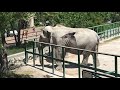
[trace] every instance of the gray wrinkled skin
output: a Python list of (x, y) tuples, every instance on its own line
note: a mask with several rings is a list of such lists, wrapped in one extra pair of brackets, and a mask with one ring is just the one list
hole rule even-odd
[[(78, 48), (83, 49), (94, 51), (98, 51), (99, 38), (96, 32), (94, 32), (94, 31), (87, 28), (73, 28), (67, 27), (60, 25), (58, 25), (54, 27), (50, 26), (46, 26), (43, 30), (40, 36), (39, 42), (53, 43), (53, 44), (66, 46)], [(88, 52), (84, 51), (82, 51), (79, 53), (83, 55), (83, 57), (82, 64), (87, 65), (88, 63), (88, 59), (90, 55), (90, 53), (93, 57), (93, 53)], [(60, 47), (56, 47), (55, 49), (54, 47), (53, 53), (54, 57), (60, 59), (62, 59), (63, 55), (62, 57), (62, 49)], [(62, 63), (58, 61), (56, 61), (57, 67), (56, 69), (59, 70), (63, 69), (62, 68)], [(71, 52), (69, 53), (77, 54), (77, 51), (75, 50), (69, 49), (65, 49), (65, 53), (66, 55), (66, 52)], [(97, 66), (101, 65), (99, 63), (98, 57), (97, 59)], [(41, 53), (40, 46), (39, 44), (38, 49), (39, 47), (39, 53)], [(65, 57), (65, 55), (63, 56)]]

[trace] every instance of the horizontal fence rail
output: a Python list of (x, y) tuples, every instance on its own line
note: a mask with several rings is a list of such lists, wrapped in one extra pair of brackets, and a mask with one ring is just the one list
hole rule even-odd
[(101, 39), (102, 41), (102, 39), (106, 39), (111, 37), (116, 36), (120, 34), (120, 22), (116, 22), (112, 23), (106, 24), (90, 27), (87, 28), (91, 29), (95, 31), (96, 32), (97, 32)]
[[(47, 43), (41, 42), (37, 42), (34, 40), (35, 41), (29, 40), (25, 40), (25, 58), (26, 56), (25, 61), (26, 64), (28, 61), (28, 53), (31, 54), (33, 54), (33, 56), (36, 55), (40, 56), (38, 57), (42, 56), (42, 68), (44, 71), (44, 62), (43, 58), (45, 57), (46, 58), (51, 58), (52, 60), (52, 72), (54, 75), (54, 61), (61, 61), (63, 64), (63, 77), (64, 79), (66, 74), (65, 73), (66, 69), (65, 71), (65, 63), (69, 63), (74, 64), (78, 67), (78, 77), (81, 78), (81, 68), (89, 69), (89, 73), (90, 71), (94, 77), (95, 78), (99, 78), (106, 77), (113, 78), (120, 77), (120, 74), (118, 74), (118, 57), (120, 57), (119, 55), (116, 55), (104, 53), (92, 51), (88, 50), (82, 49), (77, 48), (69, 47), (58, 45)], [(60, 47), (62, 51), (62, 56), (64, 56), (64, 49), (70, 49), (75, 50), (77, 51), (78, 59), (78, 63), (71, 62), (69, 61), (65, 61), (64, 58), (60, 59), (53, 57), (53, 47)], [(114, 70), (116, 71), (111, 72), (107, 70), (104, 70), (97, 68), (96, 63), (96, 55), (98, 54), (103, 55), (110, 56), (114, 57), (114, 65), (115, 63)], [(84, 51), (94, 53), (94, 66), (92, 67), (80, 64), (80, 51)], [(44, 55), (43, 52), (43, 48), (41, 48), (42, 50), (42, 54), (40, 54), (34, 51), (35, 47), (36, 48), (35, 44), (38, 44), (42, 46), (45, 45), (50, 46), (52, 49), (52, 53), (51, 57), (50, 55)], [(27, 42), (33, 42), (33, 51), (31, 51), (27, 50)], [(32, 58), (34, 58), (33, 60), (33, 64), (35, 67), (35, 57)], [(50, 52), (50, 49), (49, 50)]]

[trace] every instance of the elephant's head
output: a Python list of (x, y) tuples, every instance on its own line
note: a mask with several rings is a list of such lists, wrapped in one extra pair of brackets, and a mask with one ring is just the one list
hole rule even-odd
[(39, 41), (40, 42), (50, 43), (51, 31), (52, 27), (48, 26), (47, 26), (41, 30)]
[[(52, 27), (51, 26), (47, 26), (43, 28), (42, 27), (39, 39), (39, 43), (40, 42), (50, 43), (51, 33)], [(45, 47), (47, 45), (44, 44), (41, 46)], [(37, 45), (40, 46), (42, 45)]]

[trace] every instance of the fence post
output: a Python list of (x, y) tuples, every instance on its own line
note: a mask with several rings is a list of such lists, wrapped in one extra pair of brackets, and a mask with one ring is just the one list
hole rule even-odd
[(117, 77), (118, 70), (117, 69), (117, 56), (115, 56), (115, 77)]
[(35, 42), (33, 40), (33, 66), (35, 66)]
[(65, 65), (64, 56), (65, 52), (64, 51), (64, 47), (62, 47), (62, 52), (63, 64), (63, 78), (65, 78)]
[(97, 69), (96, 60), (96, 53), (94, 53), (94, 58), (93, 59), (94, 63), (94, 67), (95, 71), (94, 69), (95, 74), (94, 72), (95, 78), (98, 76), (96, 74), (97, 70), (95, 69)]
[(113, 27), (113, 37), (114, 35), (114, 22), (113, 25), (112, 29)]
[(54, 50), (53, 52), (53, 46), (51, 44), (52, 53), (52, 57), (51, 55), (52, 59), (52, 72), (54, 75), (54, 63), (53, 54)]
[(109, 30), (109, 26), (108, 24), (106, 30), (107, 28), (107, 39), (109, 37), (108, 30)]
[(120, 25), (119, 27), (120, 23), (119, 21), (118, 26), (118, 36), (120, 32), (119, 31)]
[(104, 40), (106, 38), (105, 33), (106, 33), (105, 30), (106, 29), (104, 25), (103, 24), (103, 28), (104, 32), (103, 30), (104, 34), (103, 32), (104, 36)]
[(42, 52), (41, 51), (42, 55), (42, 68), (44, 71), (44, 65), (43, 54), (43, 44), (41, 42), (41, 46)]
[(81, 75), (79, 74), (81, 74), (80, 71), (80, 51), (78, 49), (78, 73), (79, 79)]
[[(36, 53), (37, 47), (37, 41), (36, 43), (37, 39), (36, 37), (34, 40), (35, 47), (34, 50), (35, 48), (35, 53)], [(37, 57), (37, 56), (38, 55), (35, 55), (35, 61)]]

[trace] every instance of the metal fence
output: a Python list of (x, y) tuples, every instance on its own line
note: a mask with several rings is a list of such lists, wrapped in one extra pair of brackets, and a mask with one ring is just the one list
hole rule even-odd
[[(52, 71), (53, 75), (54, 73), (55, 68), (54, 70), (55, 65), (54, 61), (61, 61), (63, 64), (63, 78), (65, 78), (66, 77), (65, 70), (66, 72), (65, 67), (65, 63), (69, 63), (74, 64), (78, 67), (78, 78), (81, 78), (81, 71), (83, 68), (88, 70), (93, 76), (93, 78), (101, 78), (105, 77), (112, 78), (120, 77), (120, 74), (118, 72), (118, 57), (120, 57), (119, 55), (115, 55), (104, 53), (96, 52), (83, 49), (81, 49), (70, 47), (62, 46), (48, 43), (40, 42), (33, 41), (27, 40), (25, 40), (25, 62), (27, 65), (28, 59), (28, 54), (32, 54), (33, 56), (33, 66), (35, 66), (35, 55), (38, 55), (39, 56), (39, 60), (40, 60), (40, 56), (41, 56), (42, 56), (42, 64), (43, 62), (42, 66), (42, 70), (44, 70), (44, 58), (43, 60), (44, 56), (46, 58), (51, 58), (52, 62)], [(78, 60), (77, 60), (78, 62), (76, 63), (68, 61), (64, 61), (66, 60), (64, 58), (60, 59), (54, 58), (53, 55), (53, 48), (56, 47), (60, 47), (62, 50), (62, 54), (64, 57), (64, 52), (65, 54), (64, 49), (68, 48), (66, 49), (70, 49), (78, 51), (77, 52)], [(114, 57), (114, 63), (113, 61), (114, 65), (114, 71), (109, 71), (97, 68), (96, 63), (96, 56), (97, 54), (102, 55), (110, 56)], [(80, 51), (84, 51), (94, 53), (94, 66), (90, 66), (82, 65), (80, 63)], [(36, 52), (36, 44), (45, 45), (47, 45), (52, 48), (51, 49), (52, 54), (48, 56), (43, 54), (43, 48), (41, 48), (42, 52), (42, 54), (41, 55), (40, 54)], [(32, 52), (31, 50), (30, 52), (27, 48), (27, 42), (32, 42), (33, 44)], [(49, 51), (50, 53), (50, 49), (49, 47)]]
[(101, 39), (102, 41), (102, 39), (106, 39), (111, 37), (116, 36), (120, 34), (120, 22), (116, 22), (112, 23), (106, 24), (90, 27), (87, 28), (91, 29), (95, 31), (96, 32), (97, 32)]
[[(83, 49), (81, 49), (70, 47), (63, 46), (51, 44), (49, 43), (40, 42), (36, 42), (35, 39), (33, 41), (29, 40), (25, 40), (25, 63), (29, 62), (28, 61), (28, 54), (32, 54), (33, 56), (33, 66), (35, 66), (35, 59), (36, 57), (34, 56), (38, 55), (39, 56), (39, 60), (41, 55), (42, 57), (42, 68), (44, 71), (44, 58), (43, 60), (44, 56), (46, 58), (51, 58), (52, 62), (52, 72), (54, 75), (54, 67), (55, 67), (54, 63), (55, 65), (54, 61), (57, 60), (62, 62), (63, 64), (63, 78), (65, 78), (65, 74), (66, 76), (65, 71), (66, 71), (65, 68), (65, 63), (70, 63), (75, 64), (78, 68), (78, 76), (80, 79), (81, 75), (81, 69), (83, 69), (83, 68), (88, 70), (93, 76), (93, 77), (97, 78), (108, 77), (114, 78), (115, 77), (120, 77), (120, 74), (118, 72), (118, 58), (120, 57), (119, 55), (115, 55), (104, 53), (96, 52)], [(115, 36), (119, 35), (120, 31), (120, 22), (117, 22), (113, 23), (101, 25), (91, 27), (87, 27), (97, 32), (101, 39), (105, 39)], [(78, 62), (76, 63), (68, 61), (64, 61), (66, 60), (63, 58), (61, 60), (53, 57), (53, 48), (55, 47), (61, 47), (62, 51), (62, 55), (64, 55), (65, 51), (64, 53), (64, 49), (68, 48), (70, 49), (77, 50), (78, 54), (77, 52), (78, 60), (77, 60)], [(96, 57), (97, 53), (99, 55), (111, 56), (114, 57), (114, 71), (110, 71), (97, 68), (96, 65)], [(80, 51), (85, 51), (89, 52), (94, 53), (94, 66), (91, 67), (83, 65), (80, 64)], [(50, 47), (51, 47), (52, 54), (48, 56), (44, 55), (43, 52), (43, 48), (41, 48), (42, 50), (42, 54), (40, 55), (40, 54), (36, 52), (36, 44), (47, 45)], [(33, 45), (32, 51), (28, 50), (27, 47), (27, 42), (31, 42), (33, 43), (32, 47)], [(49, 47), (49, 51), (50, 53), (50, 49)]]

